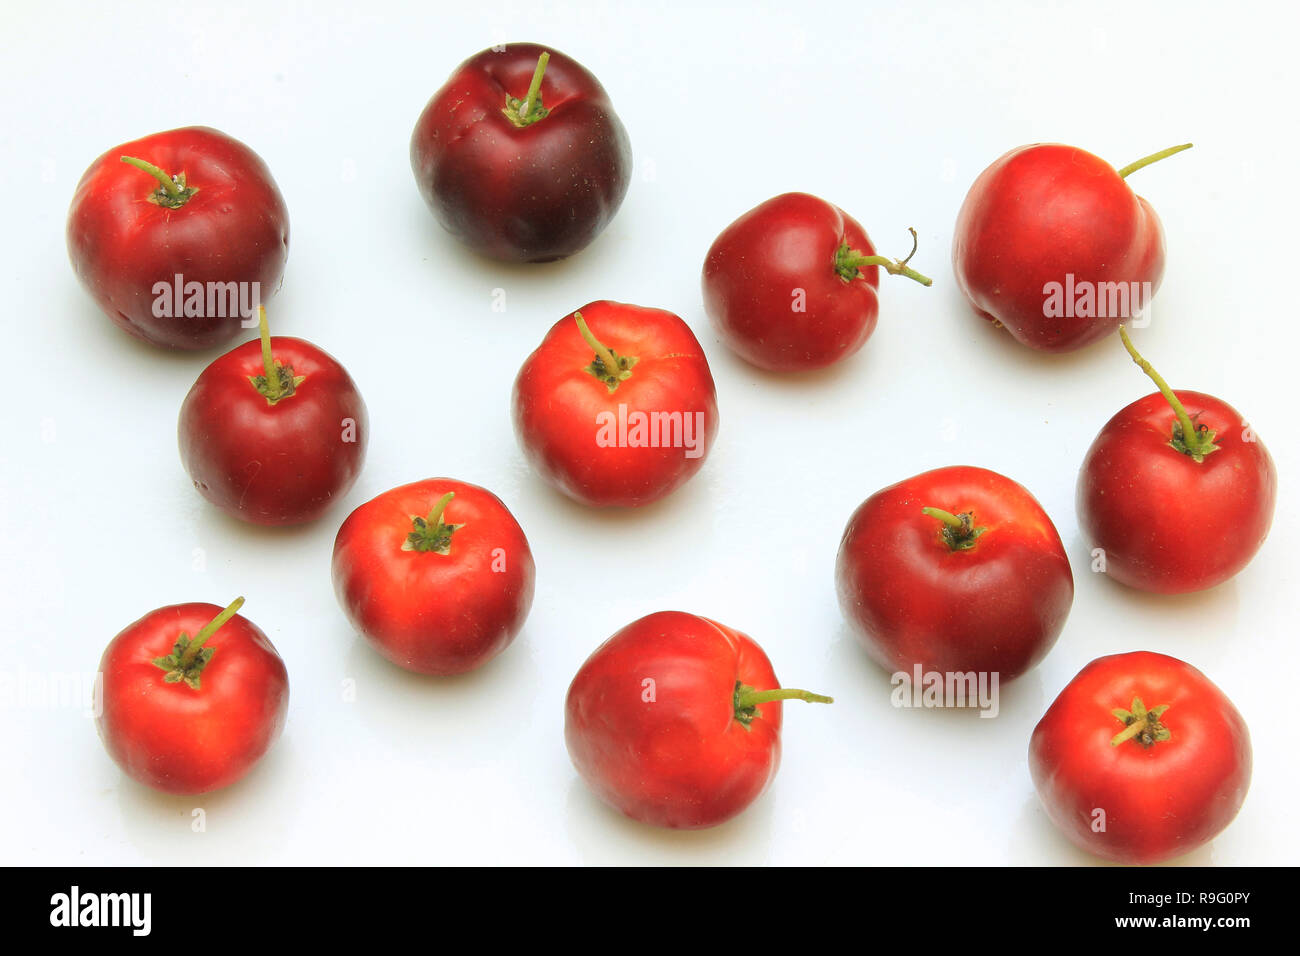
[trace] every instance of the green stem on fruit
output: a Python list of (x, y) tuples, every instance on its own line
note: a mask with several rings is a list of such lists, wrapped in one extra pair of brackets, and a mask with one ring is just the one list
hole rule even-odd
[(1125, 178), (1132, 173), (1144, 167), (1192, 147), (1190, 142), (1165, 149), (1138, 160), (1119, 169), (1118, 173), (1121, 178)]
[(240, 610), (245, 600), (241, 595), (220, 612), (191, 638), (187, 632), (182, 631), (173, 646), (171, 654), (153, 659), (151, 663), (166, 672), (163, 679), (168, 683), (183, 682), (196, 691), (200, 689), (202, 672), (214, 655), (216, 648), (204, 647), (205, 643)]
[(918, 247), (918, 237), (914, 228), (908, 227), (914, 243), (912, 249), (904, 259), (893, 259), (878, 255), (867, 255), (858, 250), (851, 249), (847, 240), (842, 241), (836, 252), (834, 264), (835, 271), (846, 283), (860, 277), (860, 267), (874, 265), (884, 268), (890, 275), (902, 275), (929, 287), (933, 280), (908, 266)]
[(1112, 746), (1117, 747), (1129, 740), (1135, 740), (1144, 748), (1148, 748), (1159, 742), (1171, 740), (1171, 732), (1159, 720), (1170, 707), (1166, 704), (1148, 710), (1140, 698), (1134, 697), (1129, 710), (1118, 708), (1111, 711), (1112, 715), (1126, 725), (1125, 729), (1113, 736), (1110, 742)]
[(581, 336), (594, 353), (595, 358), (584, 370), (605, 384), (610, 393), (614, 393), (620, 383), (631, 377), (631, 370), (638, 360), (636, 356), (621, 356), (614, 350), (606, 346), (594, 336), (580, 312), (575, 312), (574, 317)]
[(751, 688), (746, 692), (737, 695), (737, 705), (739, 709), (744, 709), (772, 701), (798, 699), (806, 702), (821, 703), (833, 703), (833, 698), (800, 689), (786, 688), (781, 688), (764, 691), (756, 691)]
[(427, 524), (437, 527), (443, 524), (442, 515), (450, 501), (455, 497), (455, 492), (447, 492), (437, 501), (425, 519)]
[(941, 522), (941, 535), (945, 543), (951, 551), (966, 550), (972, 548), (978, 538), (988, 529), (985, 527), (977, 527), (973, 525), (974, 515), (972, 511), (956, 515), (942, 509), (930, 507), (922, 507), (922, 513)]
[(267, 384), (266, 393), (269, 402), (273, 404), (281, 398), (282, 392), (277, 367), (272, 354), (268, 322), (265, 308), (259, 305), (259, 332), (265, 379)]
[(121, 161), (148, 173), (156, 179), (167, 193), (174, 198), (179, 197), (184, 189), (174, 181), (173, 177), (157, 166), (139, 158), (126, 156), (121, 156)]
[(549, 61), (549, 53), (544, 51), (540, 55), (524, 101), (522, 112), (525, 117), (532, 112), (534, 105), (540, 98), (540, 89), (544, 73)]
[(590, 330), (581, 312), (575, 312), (574, 317), (580, 333), (586, 342), (592, 349), (597, 357), (604, 365), (607, 370), (617, 368), (617, 361), (612, 352), (598, 340)]
[(173, 177), (157, 166), (139, 158), (121, 155), (120, 161), (146, 172), (158, 181), (160, 187), (148, 196), (150, 202), (169, 208), (180, 208), (198, 191), (198, 187), (187, 186), (183, 172)]
[(1219, 449), (1214, 441), (1216, 432), (1206, 426), (1199, 426), (1195, 424), (1181, 401), (1163, 378), (1136, 349), (1124, 325), (1119, 325), (1119, 333), (1124, 346), (1134, 361), (1155, 384), (1174, 412), (1176, 419), (1170, 444), (1175, 450), (1187, 455), (1198, 463), (1203, 462), (1205, 456)]
[(523, 99), (507, 96), (507, 103), (502, 111), (516, 127), (523, 128), (545, 117), (550, 113), (541, 103), (541, 86), (545, 70), (549, 60), (549, 52), (544, 52), (539, 56), (537, 64), (525, 97)]
[(948, 526), (957, 529), (964, 527), (967, 523), (959, 517), (941, 509), (930, 507), (923, 507), (922, 512), (927, 515), (938, 519)]
[(270, 405), (274, 405), (281, 400), (293, 395), (297, 387), (305, 380), (305, 376), (294, 376), (292, 367), (285, 366), (275, 361), (272, 351), (268, 322), (265, 308), (259, 304), (259, 332), (263, 369), (263, 374), (249, 377), (250, 382), (258, 392), (264, 396)]
[(190, 665), (198, 655), (205, 642), (237, 613), (245, 602), (244, 597), (240, 596), (224, 609), (203, 627), (193, 638), (181, 657), (181, 663), (186, 666)]
[(455, 492), (447, 492), (436, 501), (426, 517), (416, 516), (412, 517), (412, 531), (408, 533), (401, 549), (407, 551), (432, 552), (444, 555), (449, 554), (453, 534), (464, 524), (448, 524), (443, 519), (443, 515), (448, 505), (455, 496)]
[(833, 703), (833, 698), (794, 688), (779, 688), (761, 691), (737, 681), (735, 686), (733, 702), (735, 719), (739, 721), (747, 728), (754, 718), (758, 716), (758, 705), (774, 701), (797, 700), (813, 703)]

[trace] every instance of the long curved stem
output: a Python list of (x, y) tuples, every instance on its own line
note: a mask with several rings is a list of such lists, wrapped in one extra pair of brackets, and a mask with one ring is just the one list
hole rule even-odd
[(157, 166), (144, 160), (128, 156), (121, 156), (120, 161), (146, 172), (158, 180), (164, 190), (173, 198), (180, 198), (183, 193), (182, 188), (174, 181), (173, 177)]
[(581, 335), (611, 375), (617, 375), (619, 371), (618, 363), (611, 351), (596, 338), (589, 328), (580, 312), (575, 312), (574, 317)]
[(1121, 178), (1125, 178), (1132, 173), (1144, 167), (1192, 147), (1193, 143), (1186, 143), (1165, 149), (1133, 162), (1119, 169), (1118, 173)]
[(932, 279), (911, 268), (908, 264), (917, 251), (918, 237), (915, 229), (909, 227), (913, 242), (912, 249), (904, 259), (894, 259), (879, 255), (866, 255), (849, 247), (847, 241), (843, 241), (836, 254), (835, 268), (838, 274), (847, 281), (857, 277), (857, 271), (860, 267), (874, 265), (882, 268), (892, 275), (901, 275), (914, 280), (927, 287), (932, 285)]
[(1122, 342), (1135, 363), (1150, 377), (1173, 410), (1181, 428), (1185, 443), (1190, 447), (1196, 438), (1195, 426), (1181, 401), (1167, 383), (1144, 357), (1136, 349), (1131, 340), (1125, 327), (1120, 324), (1119, 331)]
[(795, 699), (815, 703), (833, 703), (833, 698), (799, 689), (787, 688), (779, 688), (763, 691), (751, 690), (736, 696), (736, 705), (738, 709), (743, 709), (760, 704), (774, 701)]

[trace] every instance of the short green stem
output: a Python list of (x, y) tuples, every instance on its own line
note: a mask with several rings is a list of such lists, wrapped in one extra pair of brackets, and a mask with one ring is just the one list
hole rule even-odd
[(968, 550), (973, 547), (980, 536), (986, 532), (987, 528), (974, 526), (974, 512), (955, 514), (942, 509), (931, 507), (924, 507), (920, 510), (927, 516), (938, 520), (942, 523), (941, 536), (946, 546), (952, 551)]
[(1125, 178), (1132, 173), (1144, 167), (1190, 148), (1194, 144), (1186, 143), (1165, 149), (1138, 160), (1119, 169), (1118, 173), (1121, 178)]
[(917, 251), (918, 238), (915, 229), (908, 227), (914, 243), (911, 251), (904, 259), (893, 259), (878, 255), (867, 255), (850, 247), (846, 239), (842, 241), (836, 252), (834, 267), (838, 275), (847, 282), (860, 277), (859, 268), (866, 266), (879, 266), (892, 275), (901, 275), (914, 280), (927, 287), (932, 285), (932, 279), (911, 268), (908, 264)]
[(239, 596), (203, 627), (193, 638), (179, 660), (183, 669), (188, 668), (194, 661), (205, 642), (211, 637), (238, 612), (245, 602), (245, 597)]
[(1125, 348), (1133, 360), (1154, 383), (1174, 412), (1177, 422), (1170, 445), (1199, 463), (1203, 461), (1205, 456), (1217, 450), (1218, 446), (1214, 442), (1215, 432), (1206, 427), (1198, 428), (1191, 418), (1184, 405), (1164, 379), (1136, 349), (1125, 327), (1120, 324), (1119, 333)]
[(959, 517), (941, 509), (930, 507), (923, 507), (922, 512), (927, 515), (941, 521), (947, 526), (958, 529), (962, 528), (966, 523)]
[(1117, 708), (1111, 711), (1112, 715), (1126, 725), (1124, 729), (1112, 737), (1110, 742), (1113, 747), (1118, 747), (1130, 740), (1136, 740), (1144, 749), (1149, 748), (1159, 742), (1165, 742), (1173, 738), (1170, 731), (1160, 720), (1169, 708), (1168, 704), (1147, 709), (1140, 698), (1134, 697), (1129, 709)]
[(1135, 721), (1127, 725), (1126, 729), (1112, 737), (1111, 742), (1111, 746), (1119, 746), (1124, 742), (1135, 737), (1144, 729), (1141, 723)]
[(515, 126), (522, 128), (546, 117), (550, 112), (541, 103), (541, 87), (544, 75), (549, 59), (549, 52), (542, 52), (539, 57), (529, 86), (524, 98), (520, 99), (508, 96), (506, 105), (502, 111)]
[(442, 515), (450, 501), (455, 497), (455, 492), (446, 492), (434, 505), (426, 519), (426, 523), (433, 527), (438, 527), (443, 524)]
[(407, 551), (432, 552), (444, 555), (449, 555), (454, 532), (463, 526), (445, 522), (443, 516), (447, 507), (455, 496), (455, 492), (447, 492), (436, 501), (426, 517), (412, 517), (412, 529), (407, 535), (402, 545), (402, 550)]
[(244, 597), (239, 597), (200, 629), (193, 638), (183, 630), (177, 637), (169, 654), (153, 658), (151, 663), (163, 671), (163, 681), (168, 684), (185, 683), (192, 691), (201, 691), (201, 675), (216, 653), (216, 647), (204, 647), (205, 642), (210, 638), (236, 614), (244, 602)]

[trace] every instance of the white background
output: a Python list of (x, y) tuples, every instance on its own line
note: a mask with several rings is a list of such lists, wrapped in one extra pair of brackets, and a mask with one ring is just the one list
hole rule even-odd
[[(1076, 864), (1092, 862), (1056, 833), (1037, 802), (1025, 764), (1029, 732), (1062, 686), (1093, 657), (1141, 648), (1172, 654), (1202, 668), (1240, 708), (1253, 732), (1255, 780), (1238, 820), (1184, 863), (1291, 863), (1297, 858), (1294, 580), (1296, 413), (1292, 372), (1296, 129), (1280, 90), (1294, 81), (1293, 35), (1245, 4), (944, 4), (685, 4), (649, 10), (572, 3), (185, 5), (5, 3), (0, 62), (0, 282), (7, 315), (1, 478), (4, 703), (0, 721), (0, 854), (11, 863), (839, 863)], [(1054, 139), (1087, 148), (1118, 165), (1189, 139), (1196, 148), (1135, 174), (1130, 182), (1161, 214), (1169, 246), (1166, 280), (1137, 344), (1175, 386), (1210, 391), (1238, 407), (1272, 451), (1283, 480), (1273, 535), (1244, 574), (1211, 592), (1170, 599), (1135, 593), (1090, 572), (1072, 501), (1083, 451), (1110, 415), (1153, 388), (1115, 341), (1055, 359), (1024, 349), (971, 314), (951, 279), (951, 225), (977, 173), (1009, 147)], [(367, 400), (373, 426), (365, 471), (345, 502), (312, 527), (267, 531), (228, 520), (198, 497), (178, 463), (176, 411), (209, 355), (166, 353), (132, 341), (98, 312), (68, 266), (62, 229), (76, 180), (100, 152), (144, 134), (189, 124), (210, 124), (248, 143), (270, 164), (292, 214), (289, 270), (269, 313), (275, 333), (305, 336), (346, 363)], [(841, 620), (831, 576), (839, 537), (851, 510), (884, 484), (956, 462), (992, 467), (1026, 484), (1057, 523), (1074, 566), (1078, 594), (1064, 634), (1043, 665), (1003, 691), (1000, 717), (891, 708), (887, 676), (868, 662)], [(564, 690), (587, 654), (625, 622), (667, 607), (707, 614), (752, 634), (786, 683), (835, 695), (833, 707), (787, 705), (783, 766), (771, 790), (737, 820), (710, 831), (672, 834), (625, 820), (593, 798), (568, 763), (562, 736)], [(504, 40), (544, 42), (579, 59), (602, 80), (631, 135), (637, 170), (622, 212), (592, 248), (564, 263), (516, 268), (474, 258), (440, 230), (419, 199), (407, 161), (408, 137), (422, 106), (465, 56)], [(509, 388), (518, 365), (562, 314), (601, 297), (672, 309), (693, 326), (713, 364), (723, 425), (703, 472), (670, 499), (631, 514), (592, 513), (561, 498), (526, 468), (509, 425)], [(126, 624), (157, 606), (198, 600), (224, 604), (238, 594), (288, 662), (292, 691), (287, 731), (241, 784), (202, 798), (163, 797), (122, 776), (80, 708), (19, 694), (16, 685), (60, 673), (92, 674), (105, 644)], [(352, 507), (393, 486), (432, 475), (471, 480), (499, 493), (527, 531), (539, 567), (536, 604), (519, 640), (489, 667), (457, 680), (426, 680), (391, 667), (350, 631), (330, 589), (329, 558), (335, 529)], [(858, 217), (884, 252), (902, 254), (912, 224), (921, 236), (914, 266), (936, 278), (932, 289), (884, 277), (879, 329), (860, 354), (823, 374), (781, 378), (746, 367), (714, 337), (702, 310), (698, 275), (709, 243), (736, 216), (773, 194), (798, 189), (821, 195)], [(507, 312), (490, 310), (494, 288), (507, 290)], [(206, 811), (206, 832), (191, 832), (193, 808)]]

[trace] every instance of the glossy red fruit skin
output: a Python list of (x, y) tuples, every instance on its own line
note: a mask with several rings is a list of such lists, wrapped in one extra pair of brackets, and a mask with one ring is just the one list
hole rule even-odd
[(1161, 393), (1153, 393), (1125, 407), (1107, 423), (1089, 448), (1080, 471), (1075, 498), (1080, 528), (1092, 548), (1104, 550), (1106, 573), (1119, 582), (1141, 590), (1172, 595), (1214, 587), (1238, 574), (1259, 551), (1271, 527), (1276, 502), (1277, 476), (1273, 459), (1236, 410), (1216, 397), (1194, 391), (1174, 390), (1194, 422), (1214, 430), (1219, 448), (1199, 462), (1169, 446), (1177, 416)]
[[(630, 184), (632, 161), (629, 139), (602, 85), (580, 63), (561, 53), (533, 43), (518, 43), (499, 51), (485, 50), (462, 63), (429, 102), (417, 122), (410, 144), (411, 164), (420, 192), (442, 226), (479, 254), (504, 261), (543, 262), (567, 257), (585, 248), (605, 229), (620, 207)], [(540, 94), (549, 115), (521, 129), (502, 113), (508, 97), (525, 97), (541, 53), (550, 52)]]
[(959, 212), (954, 234), (953, 261), (958, 286), (981, 315), (1000, 323), (1022, 344), (1046, 352), (1071, 352), (1110, 335), (1136, 311), (1101, 317), (1046, 316), (1047, 284), (1066, 282), (1067, 274), (1074, 274), (1074, 282), (1111, 283), (1149, 283), (1151, 296), (1158, 290), (1164, 271), (1165, 247), (1161, 222), (1148, 201), (1136, 195), (1112, 165), (1084, 150), (1059, 144), (1036, 144), (1017, 148), (1000, 157), (976, 179)]
[[(739, 814), (763, 793), (775, 775), (780, 761), (781, 701), (762, 703), (748, 729), (733, 716), (737, 681), (762, 691), (780, 686), (764, 651), (747, 635), (705, 618), (684, 612), (666, 611), (648, 615), (622, 628), (589, 657), (571, 683), (566, 700), (565, 736), (569, 754), (580, 775), (602, 800), (631, 818), (664, 828), (697, 829), (715, 826)], [(653, 680), (654, 701), (646, 701), (647, 680)]]
[[(420, 674), (453, 675), (479, 668), (504, 650), (520, 631), (531, 607), (535, 586), (535, 563), (524, 533), (501, 499), (477, 485), (437, 477), (397, 487), (359, 506), (344, 522), (337, 535), (332, 558), (332, 580), (338, 600), (353, 627), (384, 657), (401, 667)], [(448, 523), (463, 525), (453, 533), (448, 554), (401, 549), (416, 516), (426, 516), (436, 502), (449, 491), (455, 494), (442, 515)]]
[[(840, 361), (860, 349), (875, 329), (879, 308), (878, 292), (879, 268), (873, 264), (859, 269), (861, 278), (845, 281), (835, 270), (836, 253), (843, 241), (866, 256), (876, 253), (862, 226), (837, 206), (805, 193), (787, 193), (768, 200), (741, 216), (719, 235), (706, 256), (702, 277), (705, 309), (720, 337), (743, 359), (763, 369), (782, 372), (818, 369)], [(802, 302), (796, 299), (796, 290), (803, 290)]]
[[(264, 161), (244, 144), (210, 127), (186, 127), (145, 137), (108, 150), (89, 167), (77, 186), (68, 217), (66, 234), (69, 256), (78, 278), (108, 317), (125, 331), (154, 345), (183, 350), (209, 349), (240, 336), (242, 317), (238, 314), (175, 318), (154, 316), (155, 283), (173, 284), (177, 273), (187, 282), (259, 283), (262, 305), (280, 288), (288, 253), (289, 223), (285, 202)], [(187, 186), (199, 187), (184, 207), (169, 209), (147, 201), (159, 184), (147, 173), (120, 161), (120, 156), (132, 156), (154, 164), (173, 176), (184, 172)]]
[(234, 615), (203, 644), (217, 651), (202, 672), (197, 691), (183, 682), (166, 683), (164, 670), (151, 661), (169, 655), (182, 630), (192, 637), (223, 610), (208, 603), (188, 603), (156, 609), (124, 629), (109, 644), (99, 665), (102, 678), (102, 708), (96, 719), (97, 729), (110, 756), (128, 776), (152, 788), (172, 794), (196, 795), (225, 787), (244, 777), (278, 738), (285, 723), (288, 701), (288, 680), (286, 666), (265, 634), (245, 617)]
[(305, 378), (291, 394), (272, 405), (250, 382), (250, 377), (264, 375), (260, 340), (249, 341), (213, 361), (198, 378), (182, 403), (177, 436), (183, 466), (200, 494), (229, 515), (256, 524), (277, 526), (303, 523), (317, 519), (352, 487), (361, 470), (368, 438), (367, 409), (350, 375), (334, 358), (312, 344), (296, 338), (274, 336), (270, 338), (274, 359)]
[[(918, 663), (923, 671), (997, 673), (1001, 682), (1013, 679), (1035, 666), (1054, 645), (1068, 616), (1074, 593), (1072, 572), (1056, 527), (1031, 494), (1021, 485), (993, 471), (968, 466), (951, 466), (930, 471), (882, 489), (864, 502), (852, 515), (841, 540), (836, 567), (837, 590), (842, 611), (871, 658), (886, 671), (911, 673)], [(940, 521), (921, 512), (927, 506), (955, 514), (974, 513), (973, 525), (987, 529), (969, 550), (952, 551), (943, 540)]]
[[(1131, 864), (1157, 863), (1185, 854), (1213, 839), (1235, 818), (1248, 792), (1253, 764), (1249, 731), (1240, 713), (1222, 692), (1197, 669), (1173, 657), (1143, 651), (1102, 657), (1089, 664), (1066, 686), (1032, 732), (1029, 750), (1030, 772), (1040, 798), (1054, 824), (1079, 848), (1110, 861)], [(1135, 696), (1148, 708), (1169, 705), (1161, 720), (1172, 736), (1147, 748), (1133, 739), (1112, 747), (1111, 739), (1125, 727), (1111, 712), (1115, 708), (1129, 709)], [(1105, 830), (1094, 831), (1097, 810), (1105, 811)]]
[[(658, 500), (681, 486), (700, 469), (717, 434), (718, 416), (715, 385), (703, 349), (686, 323), (669, 311), (598, 300), (578, 310), (597, 339), (621, 355), (639, 358), (630, 376), (611, 394), (606, 385), (585, 370), (595, 355), (578, 330), (573, 313), (557, 322), (522, 366), (514, 384), (512, 405), (515, 434), (530, 463), (547, 482), (578, 502), (594, 507), (636, 507)], [(618, 416), (620, 403), (631, 413), (682, 413), (683, 421), (700, 422), (698, 456), (687, 457), (687, 448), (662, 444), (658, 447), (598, 444), (598, 417), (603, 413)]]

